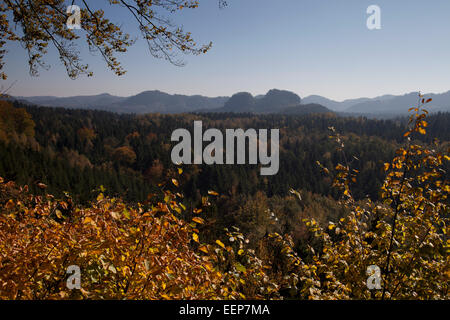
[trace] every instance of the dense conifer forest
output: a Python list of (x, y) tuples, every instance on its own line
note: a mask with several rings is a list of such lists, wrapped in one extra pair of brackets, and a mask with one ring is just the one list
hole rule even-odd
[[(62, 199), (69, 197), (79, 204), (86, 204), (95, 199), (100, 189), (109, 196), (119, 197), (132, 204), (145, 203), (159, 188), (160, 184), (169, 182), (173, 178), (179, 179), (179, 188), (185, 196), (183, 203), (190, 210), (202, 204), (202, 196), (212, 190), (221, 195), (208, 210), (211, 223), (202, 235), (211, 240), (225, 227), (234, 226), (241, 228), (255, 241), (270, 231), (292, 234), (297, 247), (301, 247), (305, 236), (299, 221), (306, 216), (326, 221), (339, 219), (345, 213), (336, 202), (339, 194), (330, 176), (323, 173), (321, 166), (329, 167), (332, 175), (336, 173), (335, 166), (346, 161), (360, 172), (351, 187), (354, 198), (378, 200), (385, 176), (384, 164), (395, 156), (395, 152), (405, 141), (404, 133), (407, 129), (408, 119), (382, 120), (338, 116), (334, 114), (291, 116), (273, 114), (263, 115), (224, 113), (167, 115), (155, 114), (142, 115), (118, 114), (102, 111), (27, 106), (16, 102), (12, 105), (2, 102), (4, 124), (1, 136), (0, 176), (22, 185), (28, 185), (31, 192), (43, 195), (48, 193)], [(169, 138), (176, 128), (185, 128), (191, 131), (193, 120), (202, 120), (204, 128), (280, 128), (280, 170), (275, 176), (260, 176), (257, 165), (174, 165), (169, 156), (174, 143)], [(439, 148), (446, 148), (450, 139), (450, 113), (439, 113), (428, 117), (429, 131), (426, 137), (418, 134), (412, 137), (428, 144), (438, 141)], [(290, 190), (301, 191), (302, 202), (297, 201)], [(333, 137), (336, 132), (341, 136), (338, 144)], [(177, 169), (183, 169), (183, 175), (178, 178)]]

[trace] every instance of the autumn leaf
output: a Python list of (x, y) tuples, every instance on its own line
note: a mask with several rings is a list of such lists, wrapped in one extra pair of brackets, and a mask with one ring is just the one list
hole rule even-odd
[(203, 219), (199, 217), (195, 217), (191, 220), (193, 221), (200, 224), (204, 224), (205, 223), (204, 219)]
[(217, 244), (221, 247), (225, 249), (225, 245), (219, 240), (214, 241), (217, 243), (215, 244)]
[(236, 264), (235, 262), (235, 266), (238, 271), (245, 273), (247, 270), (241, 263), (237, 262)]
[(88, 217), (86, 217), (85, 219), (84, 217), (83, 224), (86, 224), (93, 223), (93, 222), (92, 218)]
[(213, 266), (209, 263), (205, 263), (204, 265), (207, 270), (211, 272), (214, 270)]
[(209, 195), (218, 196), (219, 194), (217, 192), (209, 190), (208, 193)]
[(207, 254), (209, 254), (208, 250), (206, 246), (200, 246), (198, 249), (203, 252)]

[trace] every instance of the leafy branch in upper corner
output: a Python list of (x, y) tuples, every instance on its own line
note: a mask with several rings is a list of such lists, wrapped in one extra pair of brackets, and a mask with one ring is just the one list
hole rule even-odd
[[(93, 74), (88, 65), (83, 63), (77, 46), (82, 32), (90, 52), (98, 52), (111, 70), (118, 75), (122, 75), (126, 72), (117, 58), (117, 54), (125, 53), (135, 41), (123, 28), (119, 23), (112, 22), (97, 3), (85, 1), (44, 0), (26, 0), (16, 1), (7, 0), (0, 2), (0, 77), (6, 79), (7, 75), (3, 70), (7, 44), (13, 42), (20, 43), (28, 54), (28, 61), (30, 74), (36, 76), (40, 67), (46, 69), (50, 66), (43, 60), (51, 44), (57, 50), (60, 60), (66, 68), (69, 77), (75, 78), (82, 74), (90, 76)], [(179, 53), (199, 54), (205, 53), (211, 48), (212, 44), (198, 45), (192, 37), (190, 32), (184, 31), (182, 27), (175, 24), (166, 15), (185, 9), (193, 9), (199, 6), (199, 0), (163, 0), (159, 1), (113, 0), (103, 1), (105, 6), (118, 7), (136, 23), (138, 29), (148, 46), (151, 56), (158, 58), (163, 58), (175, 65), (183, 65), (183, 61), (177, 58)], [(66, 10), (69, 4), (80, 5), (80, 24), (81, 30), (69, 29), (66, 24), (72, 14)], [(222, 8), (226, 6), (226, 1), (220, 0), (218, 5)]]

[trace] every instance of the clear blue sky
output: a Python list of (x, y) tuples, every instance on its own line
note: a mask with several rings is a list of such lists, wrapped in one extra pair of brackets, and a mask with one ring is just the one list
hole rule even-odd
[[(240, 91), (262, 94), (273, 88), (291, 90), (303, 97), (315, 94), (338, 100), (360, 97), (372, 97), (384, 94), (402, 94), (413, 91), (432, 92), (438, 93), (450, 90), (450, 0), (229, 0), (229, 7), (220, 11), (216, 0), (202, 0), (198, 9), (181, 12), (173, 17), (174, 22), (180, 23), (201, 43), (213, 42), (213, 49), (204, 56), (182, 56), (187, 63), (186, 67), (176, 67), (163, 60), (151, 58), (143, 41), (138, 41), (127, 54), (119, 58), (128, 72), (125, 76), (118, 77), (108, 70), (100, 57), (83, 50), (84, 60), (90, 64), (95, 76), (89, 79), (83, 76), (76, 80), (69, 79), (53, 52), (48, 57), (52, 68), (48, 71), (42, 70), (39, 78), (31, 77), (28, 72), (25, 52), (19, 46), (9, 46), (6, 70), (9, 75), (8, 83), (18, 80), (10, 92), (14, 95), (50, 95), (63, 96), (96, 94), (106, 92), (116, 95), (127, 96), (146, 90), (156, 89), (170, 93), (199, 94), (210, 96), (230, 95)], [(366, 8), (373, 3), (381, 7), (382, 30), (369, 31), (366, 26)], [(110, 11), (105, 4), (105, 11), (111, 13), (114, 21), (128, 23), (132, 20), (120, 10)], [(136, 35), (133, 25), (127, 24), (126, 29)]]

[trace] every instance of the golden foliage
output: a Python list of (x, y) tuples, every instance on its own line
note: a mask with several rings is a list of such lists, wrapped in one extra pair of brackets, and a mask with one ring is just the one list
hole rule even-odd
[(17, 144), (19, 136), (30, 137), (30, 138), (34, 137), (34, 130), (35, 124), (30, 114), (23, 108), (15, 108), (10, 102), (6, 101), (0, 101), (0, 141), (8, 142), (13, 139)]
[[(228, 270), (219, 270), (219, 266), (225, 256), (230, 260), (234, 255), (234, 249), (218, 240), (215, 246), (200, 243), (195, 224), (205, 222), (201, 217), (195, 217), (190, 225), (177, 216), (185, 207), (177, 201), (179, 196), (164, 190), (164, 200), (145, 212), (140, 204), (135, 208), (127, 205), (119, 199), (105, 197), (102, 192), (89, 208), (74, 208), (65, 201), (55, 200), (51, 195), (41, 196), (30, 195), (27, 188), (18, 188), (11, 182), (7, 183), (0, 179), (0, 282), (0, 299), (236, 299), (244, 297), (243, 292), (248, 292), (247, 298), (262, 298), (271, 293), (268, 279), (262, 268), (262, 263), (243, 247), (243, 240), (238, 247), (240, 259)], [(81, 290), (70, 290), (66, 288), (67, 269), (71, 264), (80, 266), (82, 275)], [(241, 289), (248, 282), (252, 288), (257, 284), (258, 292)], [(235, 233), (234, 237), (243, 239), (242, 235)]]
[[(325, 230), (313, 220), (306, 222), (311, 232), (323, 242), (320, 252), (313, 252), (312, 262), (301, 262), (302, 293), (305, 297), (315, 299), (437, 299), (448, 299), (450, 262), (448, 237), (450, 222), (448, 202), (449, 182), (444, 162), (449, 160), (449, 150), (438, 151), (439, 144), (432, 149), (410, 142), (414, 133), (424, 134), (427, 124), (425, 120), (427, 111), (420, 108), (430, 100), (422, 100), (418, 107), (410, 109), (416, 113), (410, 117), (411, 129), (407, 132), (408, 142), (406, 147), (398, 150), (395, 158), (384, 166), (387, 175), (381, 191), (382, 203), (374, 203), (369, 199), (360, 205), (352, 198), (349, 186), (357, 171), (350, 171), (349, 165), (338, 165), (335, 184), (343, 193), (342, 204), (351, 210), (350, 214)], [(381, 268), (382, 290), (369, 290), (366, 284), (367, 277), (366, 270), (371, 264)]]

